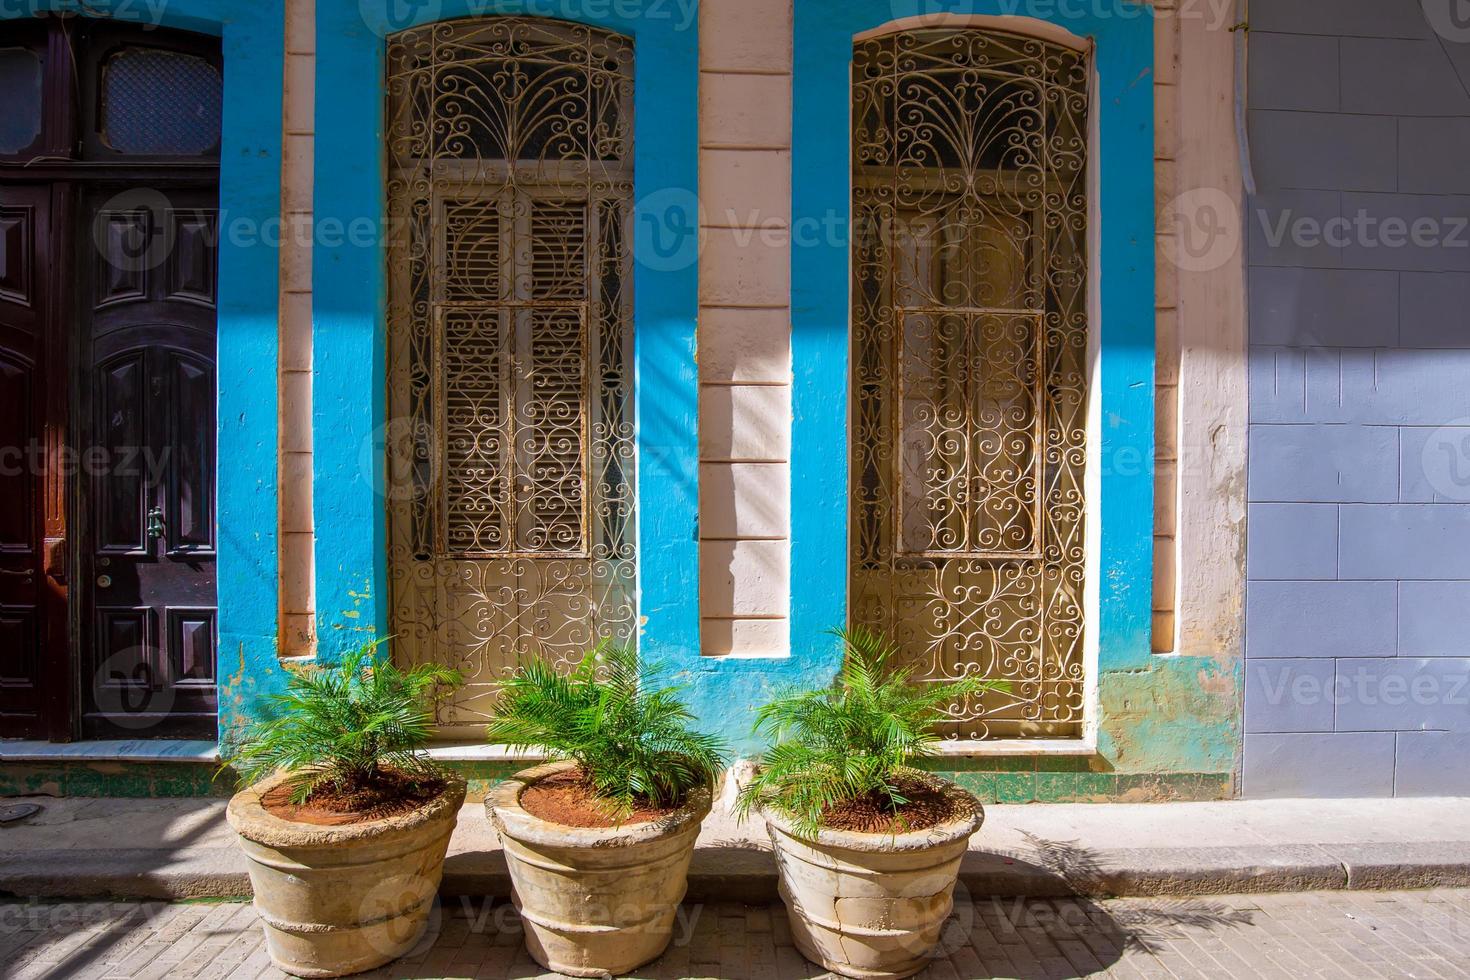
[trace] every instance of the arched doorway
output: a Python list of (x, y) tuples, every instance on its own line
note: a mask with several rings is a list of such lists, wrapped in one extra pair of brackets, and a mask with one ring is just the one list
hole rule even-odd
[(946, 736), (956, 739), (1079, 737), (1084, 717), (1085, 466), (1087, 453), (1089, 53), (1036, 38), (991, 30), (945, 28), (905, 30), (861, 39), (854, 47), (852, 94), (853, 244), (852, 273), (850, 619), (885, 630), (900, 644), (922, 680), (977, 676), (1007, 682), (1008, 689), (947, 706)]
[(636, 626), (632, 380), (632, 41), (592, 27), (538, 18), (499, 17), (438, 23), (394, 35), (389, 46), (389, 496), (390, 615), (395, 660), (444, 662), (462, 671), (470, 682), (439, 710), (442, 731), (475, 730), (483, 723), (498, 681), (528, 653), (572, 663), (599, 641), (632, 642)]

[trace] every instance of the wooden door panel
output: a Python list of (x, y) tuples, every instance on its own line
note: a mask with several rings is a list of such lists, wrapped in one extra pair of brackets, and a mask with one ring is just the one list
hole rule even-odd
[(148, 552), (146, 533), (150, 499), (145, 469), (140, 463), (151, 453), (146, 428), (149, 410), (147, 350), (135, 350), (107, 361), (95, 370), (96, 414), (95, 427), (97, 458), (106, 462), (95, 475), (93, 544), (98, 554), (146, 556)]
[(91, 199), (88, 224), (97, 249), (91, 307), (84, 315), (85, 358), (92, 367), (85, 444), (96, 447), (107, 468), (89, 481), (91, 525), (83, 542), (84, 580), (93, 617), (91, 668), (96, 678), (82, 725), (85, 733), (103, 736), (121, 729), (134, 736), (213, 735), (216, 705), (215, 490), (215, 312), (217, 245), (213, 189), (150, 193), (151, 204), (119, 207), (100, 189)]
[(93, 234), (97, 247), (95, 253), (95, 305), (100, 309), (119, 303), (146, 300), (146, 264), (143, 260), (150, 237), (150, 213), (144, 210), (101, 211), (93, 227)]
[(168, 233), (174, 243), (168, 265), (167, 295), (170, 299), (194, 303), (213, 308), (216, 301), (216, 287), (217, 219), (213, 212), (177, 210), (169, 212), (170, 227)]
[[(0, 737), (155, 736), (214, 734), (216, 626), (214, 583), (215, 305), (217, 296), (218, 144), (194, 150), (173, 142), (157, 153), (150, 127), (209, 131), (221, 84), (219, 40), (173, 31), (139, 28), (84, 16), (0, 19), (0, 46), (32, 50), (43, 70), (38, 91), (16, 89), (17, 98), (33, 101), (42, 129), (28, 147), (7, 146), (0, 170)], [(177, 100), (159, 96), (145, 86), (119, 87), (103, 67), (126, 55), (147, 69), (148, 49), (189, 56), (209, 66)], [(129, 113), (145, 131), (130, 143), (109, 142)], [(170, 96), (181, 87), (165, 78)]]
[(156, 690), (158, 674), (156, 661), (157, 647), (152, 610), (145, 607), (99, 607), (94, 612), (94, 649), (95, 665), (92, 673), (93, 695), (95, 699), (94, 716), (115, 725), (131, 729), (146, 729), (157, 706)]
[(30, 205), (0, 204), (0, 300), (16, 306), (33, 309), (35, 298), (35, 281), (32, 274), (35, 259), (36, 209)]
[(5, 454), (0, 459), (0, 525), (0, 554), (28, 559), (36, 553), (36, 480), (30, 471), (33, 459), (32, 442), (39, 430), (35, 416), (36, 400), (35, 372), (33, 366), (6, 352), (0, 350), (0, 446)]
[[(174, 555), (212, 553), (215, 549), (214, 505), (215, 431), (216, 386), (213, 365), (196, 356), (184, 352), (169, 351), (166, 375), (170, 396), (162, 407), (169, 413), (164, 422), (168, 435), (164, 446), (167, 480), (164, 497), (167, 504), (166, 525), (171, 531), (167, 539), (168, 553)], [(151, 465), (159, 461), (146, 460)]]
[(40, 656), (38, 618), (35, 608), (0, 606), (0, 689), (24, 690), (37, 688), (40, 683)]
[(48, 248), (50, 191), (47, 185), (0, 185), (0, 736), (39, 736), (43, 729), (42, 638), (47, 632), (48, 615), (64, 616), (64, 610), (52, 610), (45, 594), (42, 562), (44, 470), (45, 392), (47, 281), (40, 258)]
[(212, 688), (216, 682), (215, 628), (216, 614), (213, 608), (172, 608), (167, 611), (166, 653), (170, 661), (169, 677), (177, 688)]

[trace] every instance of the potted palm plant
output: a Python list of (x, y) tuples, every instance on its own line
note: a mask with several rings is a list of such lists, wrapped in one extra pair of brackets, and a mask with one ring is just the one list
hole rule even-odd
[(876, 632), (857, 629), (835, 631), (845, 645), (844, 665), (832, 687), (782, 696), (758, 710), (756, 731), (774, 740), (736, 800), (739, 815), (761, 811), (777, 856), (780, 894), (786, 905), (794, 940), (803, 955), (829, 970), (849, 977), (893, 978), (910, 976), (925, 967), (950, 911), (961, 858), (984, 817), (978, 800), (958, 786), (913, 766), (935, 750), (942, 706), (1005, 685), (975, 678), (940, 684), (914, 684), (910, 670), (896, 666), (897, 648)]
[(710, 809), (714, 779), (724, 766), (725, 748), (717, 738), (691, 730), (692, 717), (673, 686), (657, 686), (655, 668), (642, 669), (633, 649), (605, 645), (588, 653), (568, 676), (537, 659), (523, 665), (504, 687), (486, 734), (492, 744), (545, 753), (553, 762), (525, 770), (499, 785), (486, 800), (487, 812), (502, 839), (517, 907), (522, 914), (528, 951), (539, 964), (553, 971), (574, 976), (604, 976), (629, 971), (658, 957), (670, 943), (675, 912), (686, 891), (687, 873), (701, 822)]
[(411, 949), (421, 936), (438, 889), (447, 847), (467, 790), (462, 779), (439, 768), (421, 752), (433, 732), (430, 702), (437, 688), (460, 684), (460, 675), (446, 668), (421, 664), (405, 672), (374, 655), (379, 642), (365, 642), (335, 663), (292, 668), (285, 691), (273, 697), (267, 719), (249, 729), (230, 764), (247, 785), (231, 799), (226, 815), (247, 856), (254, 899), (274, 965), (297, 977), (334, 977), (384, 965)]

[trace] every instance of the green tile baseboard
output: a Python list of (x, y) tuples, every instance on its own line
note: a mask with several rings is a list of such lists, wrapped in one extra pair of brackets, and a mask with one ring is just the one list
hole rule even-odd
[[(966, 788), (984, 803), (1008, 804), (1023, 803), (1140, 803), (1226, 800), (1234, 797), (1234, 779), (1232, 773), (1124, 773), (1056, 770), (1051, 768), (1027, 770), (1010, 767), (995, 770), (977, 769), (956, 770), (946, 765), (930, 765), (932, 770)], [(1039, 760), (1048, 765), (1055, 760)]]
[[(930, 768), (973, 792), (983, 803), (1039, 803), (1208, 801), (1232, 798), (1234, 781), (1231, 773), (1123, 773), (1075, 771), (1070, 766), (1056, 767), (1057, 759), (1036, 759), (1030, 769), (1020, 767), (1017, 760), (1001, 760), (1001, 767), (952, 768), (953, 760), (945, 759)], [(62, 797), (182, 798), (229, 797), (237, 786), (232, 771), (216, 772), (216, 765), (197, 762), (57, 761), (0, 763), (0, 797), (39, 795)], [(495, 760), (448, 760), (445, 765), (467, 778), (470, 800), (480, 800), (495, 785), (528, 764), (523, 761)]]
[(216, 764), (198, 762), (66, 761), (0, 762), (0, 797), (42, 795), (58, 797), (183, 798), (229, 797), (234, 791), (236, 780), (231, 772), (216, 773)]

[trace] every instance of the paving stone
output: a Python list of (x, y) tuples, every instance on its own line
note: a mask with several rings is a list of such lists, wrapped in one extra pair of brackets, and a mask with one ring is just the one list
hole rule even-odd
[[(970, 980), (983, 977), (1068, 978), (1098, 976), (1179, 980), (1248, 977), (1465, 977), (1470, 959), (1470, 890), (1440, 889), (1432, 891), (1231, 896), (1202, 900), (1138, 899), (1119, 900), (1047, 899), (961, 902), (947, 936), (946, 953), (920, 975), (928, 980)], [(23, 953), (8, 955), (3, 973), (7, 978), (222, 977), (238, 980), (284, 976), (271, 967), (249, 905), (227, 902), (200, 912), (197, 906), (151, 906), (147, 911), (116, 908), (106, 920), (101, 911), (74, 903), (48, 904), (40, 916), (22, 902), (0, 903), (0, 949), (24, 937)], [(713, 956), (691, 958), (692, 945), (676, 944), (664, 957), (633, 975), (644, 980), (680, 980), (698, 975), (730, 980), (827, 976), (801, 958), (786, 937), (769, 927), (785, 919), (783, 908), (716, 904), (704, 908), (694, 927), (694, 940)], [(362, 976), (369, 978), (547, 977), (519, 946), (500, 942), (510, 929), (485, 929), (457, 910), (448, 910), (436, 945), (411, 958)], [(91, 920), (106, 926), (94, 931), (57, 924)], [(133, 940), (122, 957), (108, 956), (110, 946)], [(90, 941), (77, 947), (77, 933), (85, 933)]]

